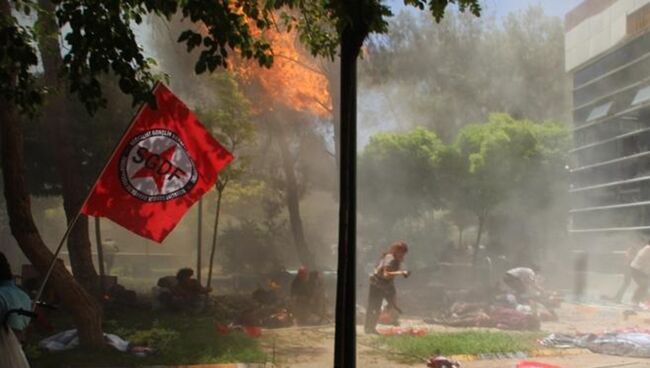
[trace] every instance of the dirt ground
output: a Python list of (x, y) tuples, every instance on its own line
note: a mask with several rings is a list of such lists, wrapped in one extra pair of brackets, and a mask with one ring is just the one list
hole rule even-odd
[[(319, 327), (298, 327), (265, 331), (263, 342), (264, 346), (279, 367), (313, 368), (331, 367), (333, 358), (333, 342), (334, 330), (333, 326), (323, 326)], [(583, 333), (588, 332), (597, 333), (622, 328), (633, 327), (650, 329), (650, 312), (640, 312), (625, 319), (623, 312), (629, 308), (619, 305), (565, 304), (559, 311), (560, 321), (543, 323), (542, 330), (549, 333)], [(563, 368), (607, 368), (622, 367), (631, 368), (650, 367), (650, 359), (628, 358), (594, 354), (583, 350), (567, 352), (558, 349), (556, 356), (529, 358), (531, 360), (558, 365)], [(357, 366), (361, 368), (369, 367), (380, 368), (424, 367), (424, 364), (405, 365), (397, 363), (371, 347), (373, 337), (366, 336), (358, 329)], [(514, 367), (520, 359), (514, 360), (481, 360), (461, 362), (463, 368), (503, 368)], [(459, 329), (433, 325), (426, 325), (431, 331), (458, 331)], [(402, 324), (423, 326), (421, 321), (416, 319), (404, 319)]]

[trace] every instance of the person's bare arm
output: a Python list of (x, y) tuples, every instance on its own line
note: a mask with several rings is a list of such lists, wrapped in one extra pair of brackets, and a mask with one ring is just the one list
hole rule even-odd
[(396, 276), (400, 276), (407, 277), (409, 276), (410, 272), (405, 270), (392, 271), (384, 270), (383, 274), (385, 278), (392, 278)]

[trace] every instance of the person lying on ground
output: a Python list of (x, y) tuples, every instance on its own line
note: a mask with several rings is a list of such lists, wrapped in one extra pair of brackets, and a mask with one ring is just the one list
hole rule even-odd
[(540, 317), (529, 308), (519, 308), (507, 307), (485, 303), (469, 303), (459, 302), (454, 304), (446, 314), (434, 319), (426, 320), (424, 322), (438, 324), (455, 327), (491, 327), (509, 330), (538, 330), (540, 327)]

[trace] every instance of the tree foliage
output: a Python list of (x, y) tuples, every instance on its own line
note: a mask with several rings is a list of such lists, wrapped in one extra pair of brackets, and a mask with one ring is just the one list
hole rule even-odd
[[(420, 127), (406, 133), (382, 133), (374, 136), (359, 158), (360, 184), (360, 207), (364, 215), (379, 222), (386, 232), (397, 223), (406, 219), (417, 222), (421, 221), (420, 217), (436, 209), (447, 211), (449, 215), (447, 219), (462, 229), (466, 227), (469, 215), (483, 224), (496, 210), (507, 207), (514, 216), (526, 217), (527, 213), (543, 211), (554, 205), (553, 198), (566, 190), (566, 171), (564, 167), (569, 146), (569, 135), (566, 126), (555, 122), (536, 123), (529, 120), (519, 120), (503, 113), (490, 115), (485, 123), (468, 125), (460, 131), (454, 143), (450, 145), (444, 145), (433, 132)], [(517, 203), (519, 207), (514, 209), (513, 203)]]
[[(486, 123), (469, 125), (462, 129), (455, 143), (456, 162), (460, 164), (449, 177), (454, 178), (458, 185), (459, 193), (453, 198), (462, 202), (462, 207), (471, 209), (477, 216), (489, 212), (511, 195), (526, 196), (533, 185), (538, 189), (528, 197), (547, 199), (544, 192), (564, 169), (566, 155), (569, 145), (568, 132), (565, 126), (550, 122), (538, 124), (528, 120), (518, 120), (506, 114), (491, 114)], [(536, 205), (543, 205), (543, 200)]]
[(398, 220), (440, 207), (442, 202), (440, 168), (443, 159), (447, 152), (447, 148), (433, 132), (420, 127), (406, 133), (381, 133), (373, 136), (361, 155), (359, 161), (360, 190), (361, 212), (382, 219), (384, 223), (395, 224)]
[[(15, 17), (9, 16), (3, 13), (0, 18), (0, 96), (8, 102), (15, 104), (22, 113), (33, 113), (42, 100), (41, 94), (42, 90), (37, 84), (31, 70), (38, 62), (37, 53), (33, 46), (35, 39), (33, 28), (20, 25)], [(21, 4), (17, 3), (17, 10), (22, 9)], [(25, 7), (25, 13), (29, 13), (30, 7)]]
[[(146, 100), (151, 103), (156, 103), (150, 92), (156, 76), (151, 72), (156, 60), (146, 57), (132, 26), (141, 24), (146, 16), (150, 14), (168, 19), (179, 12), (192, 23), (179, 35), (178, 42), (185, 44), (188, 51), (199, 49), (194, 71), (198, 74), (228, 65), (227, 59), (233, 52), (246, 59), (254, 59), (261, 65), (270, 67), (273, 61), (272, 45), (257, 32), (276, 26), (275, 11), (290, 29), (295, 26), (300, 32), (300, 38), (314, 54), (333, 58), (343, 30), (357, 18), (360, 22), (353, 27), (361, 27), (359, 46), (368, 34), (386, 32), (388, 24), (386, 18), (392, 15), (387, 5), (377, 0), (368, 0), (357, 2), (317, 0), (242, 0), (233, 5), (227, 2), (180, 2), (173, 0), (152, 1), (146, 0), (106, 2), (98, 1), (89, 3), (81, 0), (62, 0), (57, 3), (56, 18), (60, 27), (69, 29), (65, 36), (64, 72), (69, 82), (70, 91), (76, 94), (91, 113), (106, 105), (99, 77), (110, 72), (116, 75), (122, 92), (133, 97), (135, 103)], [(22, 110), (31, 111), (40, 103), (42, 90), (34, 81), (31, 71), (38, 63), (37, 52), (33, 45), (33, 27), (19, 25), (16, 16), (3, 12), (0, 21), (0, 63), (3, 67), (0, 76), (0, 94), (9, 101), (14, 101)], [(439, 22), (448, 4), (457, 4), (461, 11), (468, 10), (477, 15), (481, 12), (478, 0), (404, 0), (405, 4), (428, 10)], [(34, 2), (17, 0), (13, 2), (15, 12), (27, 14), (38, 8)], [(9, 83), (17, 76), (17, 88)], [(204, 32), (200, 31), (196, 25), (200, 25)]]
[[(502, 19), (491, 17), (478, 18), (452, 13), (437, 25), (422, 14), (403, 12), (393, 19), (386, 35), (369, 38), (367, 55), (360, 68), (361, 80), (365, 88), (381, 93), (391, 101), (391, 107), (400, 117), (434, 129), (446, 142), (450, 142), (464, 125), (474, 121), (485, 121), (489, 113), (497, 111), (504, 112), (518, 118), (527, 118), (536, 121), (554, 120), (565, 121), (570, 117), (569, 77), (564, 71), (563, 27), (561, 19), (545, 14), (542, 7), (533, 7), (511, 14)], [(391, 112), (384, 108), (379, 114)]]
[[(130, 107), (127, 97), (121, 93), (114, 80), (104, 77), (102, 81), (107, 109), (98, 111), (94, 116), (89, 115), (82, 105), (70, 95), (65, 96), (64, 101), (67, 105), (72, 128), (68, 133), (72, 138), (75, 154), (74, 158), (77, 165), (77, 178), (88, 191), (112, 152), (134, 113), (136, 109)], [(26, 119), (23, 123), (26, 144), (25, 149), (28, 183), (31, 195), (39, 196), (51, 196), (62, 195), (61, 179), (54, 160), (52, 138), (49, 133), (52, 116), (43, 115), (36, 119)]]
[(216, 100), (216, 106), (209, 108), (201, 107), (198, 114), (202, 122), (208, 126), (211, 132), (219, 142), (225, 146), (228, 150), (237, 155), (237, 159), (221, 172), (219, 180), (223, 185), (232, 179), (236, 179), (241, 176), (250, 163), (250, 156), (245, 152), (252, 147), (247, 147), (255, 142), (255, 128), (252, 121), (251, 108), (251, 103), (242, 92), (238, 84), (231, 74), (227, 72), (221, 72), (213, 75), (211, 84), (214, 89), (214, 96)]

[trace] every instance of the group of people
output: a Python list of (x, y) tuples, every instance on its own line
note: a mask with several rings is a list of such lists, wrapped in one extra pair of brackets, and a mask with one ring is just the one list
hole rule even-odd
[[(406, 278), (410, 275), (409, 271), (401, 269), (401, 265), (408, 251), (408, 245), (402, 241), (396, 241), (382, 255), (369, 279), (369, 290), (364, 329), (367, 334), (378, 334), (376, 329), (383, 304), (388, 311), (401, 313), (401, 309), (398, 307), (394, 282), (395, 278), (400, 277)], [(533, 306), (535, 311), (537, 303), (544, 306), (548, 313), (555, 317), (555, 313), (552, 306), (548, 301), (547, 295), (540, 282), (539, 267), (533, 265), (529, 267), (518, 267), (507, 270), (503, 278), (503, 283), (509, 289), (508, 293), (519, 303)], [(648, 265), (650, 268), (650, 244), (648, 250)]]
[[(284, 310), (291, 315), (297, 324), (302, 325), (320, 324), (330, 320), (327, 309), (325, 286), (320, 271), (310, 271), (304, 266), (299, 268), (298, 272), (291, 282), (289, 295), (283, 294), (280, 285), (275, 281), (269, 280), (267, 287), (259, 287), (253, 293), (253, 299), (261, 306), (257, 309), (268, 309), (269, 311)], [(197, 279), (193, 277), (194, 271), (190, 268), (184, 268), (179, 270), (175, 276), (167, 276), (159, 279), (153, 293), (156, 302), (155, 307), (177, 312), (199, 312), (205, 307), (206, 297), (213, 289), (201, 285)], [(264, 318), (253, 318), (253, 320), (264, 320)], [(257, 315), (266, 313), (251, 313)]]

